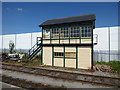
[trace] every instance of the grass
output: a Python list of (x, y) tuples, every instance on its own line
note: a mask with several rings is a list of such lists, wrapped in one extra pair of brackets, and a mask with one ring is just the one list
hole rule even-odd
[(28, 59), (26, 59), (30, 56), (28, 55), (27, 54), (25, 59), (25, 57), (22, 58), (24, 59), (29, 62), (21, 62), (17, 63), (17, 64), (29, 66), (34, 66), (43, 65), (43, 63), (41, 63), (41, 54), (39, 54), (35, 56), (32, 61)]
[[(33, 60), (34, 59), (40, 60), (41, 58), (41, 54), (39, 54), (35, 56), (34, 56)], [(24, 55), (22, 59), (29, 59), (29, 55), (27, 53), (26, 58)]]
[(101, 60), (99, 63), (97, 60), (96, 64), (101, 64), (111, 66), (113, 70), (118, 71), (116, 72), (120, 74), (120, 61), (115, 61), (105, 62)]
[(11, 63), (15, 63), (15, 61), (7, 60), (4, 62)]
[(15, 64), (28, 66), (36, 66), (43, 65), (43, 62), (42, 64), (40, 60), (34, 61), (28, 61), (27, 63), (25, 62), (20, 62), (9, 60), (8, 60), (4, 62)]
[(65, 87), (62, 83), (61, 88), (65, 88)]
[(37, 66), (42, 65), (44, 64), (38, 61), (34, 61), (36, 62), (30, 62), (26, 63), (22, 62), (18, 64), (29, 66)]

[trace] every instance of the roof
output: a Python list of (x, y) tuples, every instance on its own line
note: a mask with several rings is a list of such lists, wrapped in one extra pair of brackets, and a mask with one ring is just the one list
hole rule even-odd
[(55, 19), (51, 19), (44, 22), (40, 25), (39, 24), (40, 27), (45, 26), (54, 25), (59, 24), (72, 23), (76, 22), (89, 21), (97, 19), (95, 18), (95, 14), (89, 14), (85, 15), (75, 16), (62, 18)]

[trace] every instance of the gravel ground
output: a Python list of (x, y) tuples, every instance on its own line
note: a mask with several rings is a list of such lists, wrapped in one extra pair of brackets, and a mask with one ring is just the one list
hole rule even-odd
[(79, 70), (81, 69), (75, 70), (68, 70), (70, 69), (66, 70), (64, 69), (66, 68), (56, 67), (38, 67), (36, 68), (41, 68), (45, 69), (43, 68), (47, 69), (56, 70), (68, 72), (80, 73), (85, 74), (95, 75), (102, 76), (115, 77), (119, 77), (120, 79), (120, 74), (116, 74), (107, 72), (96, 71), (94, 72), (90, 72), (86, 70)]
[(58, 78), (64, 78), (69, 79), (80, 80), (92, 82), (100, 83), (104, 83), (105, 84), (106, 83), (107, 84), (120, 85), (120, 80), (110, 79), (106, 79), (102, 77), (95, 77), (87, 76), (85, 76), (89, 74), (82, 75), (78, 75), (77, 73), (70, 73), (72, 74), (68, 73), (64, 73), (64, 71), (58, 72), (53, 72), (58, 70), (54, 70), (48, 71), (45, 69), (46, 70), (42, 69), (38, 68), (40, 69), (37, 68), (35, 71), (35, 68), (31, 69), (33, 68), (25, 67), (18, 67), (6, 66), (8, 65), (4, 66), (3, 64), (3, 68), (5, 68), (17, 70), (28, 72), (36, 74), (40, 74), (54, 77), (55, 79), (55, 77)]
[[(33, 66), (35, 67), (45, 69), (43, 68), (47, 69), (56, 70), (68, 72), (80, 73), (85, 74), (95, 75), (102, 76), (115, 77), (116, 77), (120, 78), (120, 74), (112, 73), (107, 72), (103, 72), (99, 71), (91, 72), (87, 70), (79, 69), (73, 69), (60, 67), (53, 66), (55, 67), (49, 66), (41, 65), (39, 66)], [(42, 67), (41, 68), (41, 66), (42, 66)]]
[(9, 88), (22, 90), (26, 90), (19, 87), (12, 85), (2, 82), (0, 82), (0, 86), (3, 86), (1, 87), (2, 89)]
[(11, 77), (23, 79), (37, 83), (41, 83), (45, 85), (50, 85), (56, 87), (57, 86), (61, 87), (74, 88), (107, 88), (99, 85), (90, 84), (86, 83), (88, 84), (84, 83), (76, 82), (63, 80), (55, 78), (51, 78), (44, 76), (35, 76), (30, 74), (26, 74), (21, 72), (17, 72), (13, 71), (15, 72), (7, 70), (2, 70), (2, 74), (7, 76), (11, 76)]

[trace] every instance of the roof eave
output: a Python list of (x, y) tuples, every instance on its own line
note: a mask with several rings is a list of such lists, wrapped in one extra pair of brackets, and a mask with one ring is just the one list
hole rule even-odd
[[(68, 23), (62, 23), (54, 24), (44, 25), (40, 24), (42, 25), (39, 25), (39, 27), (50, 26), (61, 24), (68, 24), (73, 23), (77, 23), (78, 22), (70, 22)], [(79, 20), (78, 23), (82, 22), (93, 21), (97, 20), (95, 19), (92, 20), (80, 21)]]

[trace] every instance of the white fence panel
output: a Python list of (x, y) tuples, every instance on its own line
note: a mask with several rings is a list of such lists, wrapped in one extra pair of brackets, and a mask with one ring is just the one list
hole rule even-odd
[(113, 50), (118, 50), (118, 27), (110, 27), (110, 49)]
[(39, 33), (32, 33), (32, 46), (36, 44), (37, 37), (42, 37), (42, 32), (37, 32)]
[(30, 49), (31, 47), (31, 33), (26, 33), (24, 34), (17, 34), (16, 37), (16, 49)]
[(109, 49), (108, 46), (108, 28), (97, 28), (93, 30), (94, 34), (97, 34), (98, 36), (98, 41), (97, 45), (94, 46), (94, 50), (108, 50)]
[(0, 52), (2, 52), (2, 34), (0, 37)]
[(3, 35), (3, 49), (6, 48), (4, 49), (9, 49), (9, 45), (10, 41), (13, 41), (14, 45), (15, 43), (15, 35)]
[(2, 34), (0, 37), (0, 50), (2, 47)]

